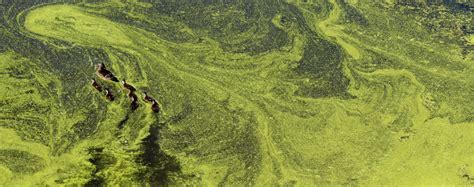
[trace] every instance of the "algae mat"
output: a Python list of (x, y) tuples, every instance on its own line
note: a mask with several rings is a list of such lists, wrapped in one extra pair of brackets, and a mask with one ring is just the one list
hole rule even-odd
[[(474, 185), (474, 55), (472, 41), (474, 30), (473, 4), (462, 2), (427, 2), (314, 0), (310, 1), (138, 1), (134, 0), (57, 2), (44, 0), (31, 2), (8, 1), (0, 3), (0, 73), (0, 186), (61, 186), (74, 185), (97, 186), (140, 185), (163, 186), (321, 186), (346, 185), (363, 186)], [(115, 76), (136, 87), (138, 109), (131, 109), (129, 95), (120, 83), (104, 80), (96, 76), (95, 64), (103, 63)], [(92, 78), (114, 95), (115, 100), (110, 101), (89, 83)], [(153, 112), (149, 103), (141, 98), (145, 92), (157, 100), (161, 108), (161, 112)]]

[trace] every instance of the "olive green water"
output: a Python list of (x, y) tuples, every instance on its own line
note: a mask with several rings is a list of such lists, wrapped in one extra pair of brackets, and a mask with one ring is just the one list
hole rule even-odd
[[(0, 6), (2, 15), (0, 59), (0, 104), (0, 186), (91, 185), (200, 185), (207, 186), (230, 185), (270, 186), (357, 185), (365, 186), (466, 185), (474, 185), (474, 94), (473, 11), (449, 4), (433, 5), (408, 5), (390, 1), (307, 1), (187, 2), (158, 1), (151, 3), (124, 0), (92, 3), (11, 3)], [(141, 100), (139, 110), (131, 111), (126, 93), (119, 84), (98, 80), (103, 86), (111, 88), (118, 99), (110, 103), (88, 83), (94, 75), (94, 64), (103, 62), (118, 77), (137, 87), (139, 94), (146, 91), (160, 102), (163, 110), (158, 114), (152, 113), (149, 105)]]

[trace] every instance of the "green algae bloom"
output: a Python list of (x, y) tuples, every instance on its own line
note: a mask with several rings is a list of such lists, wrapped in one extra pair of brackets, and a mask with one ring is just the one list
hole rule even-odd
[[(466, 1), (409, 1), (387, 0), (379, 1), (357, 0), (217, 1), (72, 0), (68, 1), (39, 0), (35, 1), (11, 0), (0, 3), (0, 186), (292, 186), (474, 186), (474, 4)], [(133, 86), (136, 91), (124, 88), (123, 83), (105, 80), (98, 67), (100, 63), (115, 76)], [(115, 99), (106, 99), (106, 92)], [(130, 108), (134, 101), (137, 108)], [(97, 80), (91, 87), (91, 79)]]

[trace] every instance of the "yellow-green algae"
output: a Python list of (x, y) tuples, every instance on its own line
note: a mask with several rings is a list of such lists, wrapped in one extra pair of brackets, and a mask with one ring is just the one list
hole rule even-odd
[[(25, 57), (9, 49), (0, 55), (2, 108), (0, 127), (0, 184), (5, 186), (20, 185), (30, 186), (41, 185), (95, 184), (122, 185), (157, 182), (179, 185), (253, 185), (258, 186), (291, 185), (301, 186), (316, 185), (410, 185), (470, 185), (474, 176), (473, 88), (473, 60), (460, 55), (460, 46), (441, 44), (407, 15), (381, 6), (377, 2), (353, 1), (349, 5), (337, 0), (324, 1), (289, 1), (270, 18), (270, 26), (258, 21), (247, 30), (240, 32), (231, 23), (248, 21), (237, 6), (203, 7), (208, 24), (201, 25), (172, 17), (152, 17), (140, 11), (152, 7), (135, 1), (76, 5), (58, 4), (34, 7), (18, 15), (22, 33), (61, 51), (82, 47), (101, 51), (106, 57), (88, 56), (86, 62), (66, 59), (63, 63), (76, 63), (86, 68), (73, 76), (80, 80), (67, 80), (44, 67), (49, 63)], [(117, 92), (118, 101), (109, 103), (87, 83), (93, 75), (93, 64), (103, 59), (117, 76), (150, 93), (162, 103), (164, 113), (154, 116), (144, 102), (135, 113), (128, 110), (128, 100), (117, 84), (100, 82)], [(138, 155), (148, 150), (142, 145), (159, 123), (156, 147), (160, 146), (159, 156), (168, 159), (153, 165), (137, 161)], [(151, 24), (166, 25), (179, 39), (159, 30), (148, 29), (138, 23), (129, 23), (114, 18), (114, 11), (123, 11), (126, 18)], [(360, 11), (369, 24), (364, 25), (344, 20), (347, 5)], [(264, 51), (258, 44), (247, 41), (264, 41), (270, 31), (279, 36), (270, 41), (282, 39), (281, 45)], [(328, 60), (325, 64), (311, 65), (319, 55)], [(180, 170), (167, 170), (167, 163), (178, 164)], [(73, 86), (76, 90), (75, 96), (65, 90)], [(398, 21), (404, 21), (404, 25), (385, 23)], [(155, 170), (166, 175), (152, 175)], [(141, 179), (138, 175), (151, 175)]]

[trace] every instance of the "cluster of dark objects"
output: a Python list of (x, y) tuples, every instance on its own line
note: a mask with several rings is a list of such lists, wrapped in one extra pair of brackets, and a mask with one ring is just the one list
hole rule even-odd
[[(139, 106), (138, 102), (138, 98), (136, 94), (134, 93), (137, 91), (136, 88), (129, 84), (124, 80), (123, 80), (121, 81), (120, 81), (122, 85), (128, 92), (127, 96), (128, 96), (131, 102), (130, 106), (132, 110), (136, 110)], [(118, 78), (113, 75), (113, 73), (106, 69), (105, 65), (102, 63), (100, 63), (96, 65), (96, 75), (102, 79), (107, 81), (118, 82), (119, 82)], [(92, 85), (97, 91), (101, 92), (105, 89), (105, 95), (106, 99), (110, 101), (114, 101), (115, 97), (110, 89), (108, 88), (103, 89), (103, 88), (93, 77), (92, 81)], [(143, 100), (146, 102), (151, 103), (151, 107), (152, 111), (157, 113), (160, 111), (160, 107), (157, 101), (146, 93), (147, 92), (143, 92)]]

